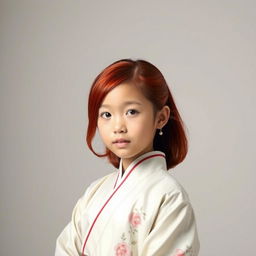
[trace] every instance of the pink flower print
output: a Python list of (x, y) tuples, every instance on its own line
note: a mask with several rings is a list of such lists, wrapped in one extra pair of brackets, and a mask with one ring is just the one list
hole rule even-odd
[(185, 252), (184, 251), (180, 249), (176, 249), (175, 254), (174, 256), (185, 256)]
[(128, 245), (124, 242), (122, 242), (118, 244), (117, 245), (115, 248), (115, 255), (118, 256), (131, 256), (131, 252)]
[(139, 214), (137, 213), (130, 213), (129, 217), (129, 221), (130, 223), (133, 227), (137, 227), (141, 222), (141, 218)]

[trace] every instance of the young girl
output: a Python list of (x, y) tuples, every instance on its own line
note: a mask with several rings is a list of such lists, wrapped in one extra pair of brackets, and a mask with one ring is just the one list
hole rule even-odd
[[(141, 60), (122, 59), (106, 67), (95, 79), (90, 90), (88, 105), (88, 114), (89, 120), (87, 134), (87, 143), (90, 150), (99, 157), (107, 157), (110, 162), (117, 170), (91, 183), (73, 210), (71, 221), (57, 238), (55, 256), (73, 255), (100, 256), (106, 255), (111, 256), (198, 256), (200, 245), (194, 211), (187, 193), (182, 186), (168, 171), (183, 161), (187, 153), (188, 146), (183, 123), (164, 77), (156, 67), (147, 61)], [(92, 141), (97, 128), (107, 151), (102, 155), (96, 153), (92, 147)]]

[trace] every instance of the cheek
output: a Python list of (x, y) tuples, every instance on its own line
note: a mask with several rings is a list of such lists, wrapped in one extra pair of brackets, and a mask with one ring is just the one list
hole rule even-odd
[(145, 136), (151, 136), (154, 130), (154, 128), (152, 122), (149, 121), (151, 120), (143, 119), (142, 120), (130, 123), (128, 130), (135, 134), (142, 135), (143, 135), (142, 138)]
[(102, 122), (98, 122), (98, 125), (97, 126), (99, 134), (102, 140), (106, 143), (110, 140), (111, 131), (111, 127), (110, 127), (109, 123)]
[(128, 132), (138, 133), (142, 131), (143, 129), (143, 128), (141, 124), (142, 124), (142, 122), (137, 120), (130, 120), (127, 122), (127, 126)]

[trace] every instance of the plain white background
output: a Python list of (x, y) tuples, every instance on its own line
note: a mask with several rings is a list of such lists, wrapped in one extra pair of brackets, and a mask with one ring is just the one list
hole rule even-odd
[[(188, 130), (190, 147), (186, 160), (171, 171), (188, 192), (195, 211), (200, 239), (202, 256), (231, 255), (252, 255), (255, 250), (255, 142), (256, 74), (255, 70), (256, 30), (255, 1), (242, 0), (188, 1), (152, 1), (146, 0), (130, 1), (69, 1), (65, 0), (45, 1), (5, 0), (0, 3), (0, 55), (1, 69), (0, 73), (1, 149), (1, 218), (0, 222), (1, 230), (0, 255), (54, 255), (56, 238), (70, 219), (72, 210), (77, 200), (93, 180), (113, 171), (113, 167), (104, 159), (99, 159), (90, 152), (85, 143), (87, 123), (87, 97), (92, 81), (101, 70), (117, 59), (125, 58), (146, 59), (158, 67), (166, 78)], [(94, 146), (99, 150), (103, 147), (97, 137)]]

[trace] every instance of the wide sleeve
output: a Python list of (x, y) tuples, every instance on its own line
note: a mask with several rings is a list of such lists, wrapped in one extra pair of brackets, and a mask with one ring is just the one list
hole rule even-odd
[(80, 218), (82, 214), (82, 212), (83, 198), (80, 198), (77, 202), (72, 212), (72, 215), (71, 220), (66, 226), (58, 237), (56, 241), (55, 256), (80, 256), (81, 254), (80, 250), (81, 250), (82, 239), (81, 236)]
[(197, 256), (199, 252), (200, 246), (194, 212), (191, 204), (185, 192), (180, 191), (173, 193), (168, 193), (163, 196), (159, 209), (155, 217), (153, 225), (148, 235), (143, 243), (140, 256), (151, 256), (155, 255), (168, 256)]
[(86, 212), (87, 206), (90, 200), (92, 200), (93, 196), (98, 189), (104, 181), (110, 175), (107, 175), (102, 178), (100, 178), (90, 184), (90, 186), (86, 190), (84, 194), (77, 202), (72, 212), (71, 219), (70, 221), (63, 230), (58, 237), (56, 241), (55, 256), (79, 256), (83, 253), (81, 252), (82, 246), (82, 232), (85, 227), (85, 222), (88, 221), (82, 218)]

